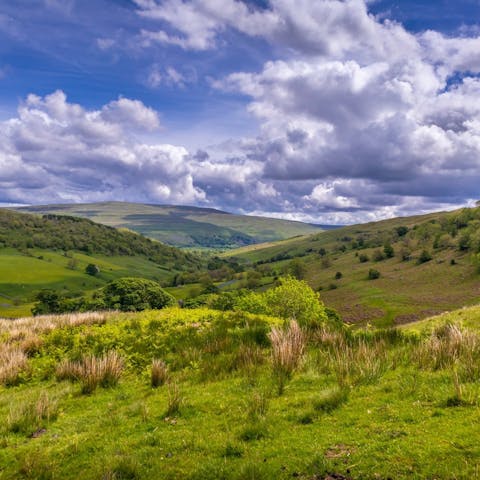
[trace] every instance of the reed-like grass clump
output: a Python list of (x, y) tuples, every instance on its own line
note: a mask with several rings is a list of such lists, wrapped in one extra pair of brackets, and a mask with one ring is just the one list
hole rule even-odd
[(303, 357), (306, 341), (304, 333), (296, 321), (291, 321), (288, 327), (283, 329), (275, 327), (272, 329), (269, 336), (272, 344), (272, 364), (274, 377), (277, 383), (278, 392), (279, 396), (283, 393), (286, 382), (291, 378), (294, 372), (299, 366)]
[(457, 325), (453, 324), (446, 324), (436, 328), (427, 340), (420, 344), (413, 352), (414, 357), (419, 367), (428, 370), (437, 370), (455, 367), (458, 368), (460, 377), (465, 380), (472, 381), (480, 380), (480, 338), (477, 333), (464, 329)]
[(50, 421), (54, 420), (57, 416), (58, 410), (58, 402), (50, 397), (47, 392), (42, 392), (36, 400), (25, 403), (12, 405), (7, 420), (7, 426), (9, 431), (16, 433), (21, 433), (27, 435), (31, 435), (36, 433), (42, 428), (46, 427)]
[(27, 368), (28, 364), (27, 356), (19, 346), (2, 343), (0, 343), (0, 384), (7, 386), (14, 385), (19, 382), (21, 373)]
[(170, 417), (176, 415), (180, 413), (180, 408), (184, 402), (184, 398), (176, 382), (173, 382), (168, 384), (168, 400), (167, 409), (165, 413), (165, 417)]
[(166, 383), (168, 379), (168, 368), (165, 362), (161, 360), (157, 359), (153, 359), (151, 367), (151, 386), (154, 388), (160, 387)]
[(82, 393), (88, 394), (94, 392), (99, 385), (105, 388), (116, 386), (121, 376), (124, 366), (124, 362), (117, 352), (111, 351), (100, 357), (96, 357), (92, 355), (83, 357), (80, 362), (64, 361), (57, 367), (56, 374), (57, 380), (63, 380), (80, 381), (81, 385)]

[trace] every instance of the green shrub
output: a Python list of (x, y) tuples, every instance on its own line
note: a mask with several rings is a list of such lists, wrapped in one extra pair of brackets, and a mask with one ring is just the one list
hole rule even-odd
[(432, 256), (430, 252), (428, 250), (424, 249), (421, 253), (419, 257), (417, 262), (418, 264), (422, 264), (432, 260)]
[(124, 311), (136, 311), (148, 309), (160, 309), (165, 307), (174, 305), (176, 303), (174, 297), (161, 288), (159, 284), (150, 280), (139, 278), (126, 277), (110, 282), (103, 290), (104, 301), (107, 307)]
[(368, 273), (368, 279), (370, 280), (374, 280), (379, 278), (380, 277), (380, 273), (378, 270), (374, 269), (370, 269)]

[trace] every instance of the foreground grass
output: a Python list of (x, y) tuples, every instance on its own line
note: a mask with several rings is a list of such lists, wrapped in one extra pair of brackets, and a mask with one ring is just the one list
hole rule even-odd
[[(29, 357), (29, 371), (22, 374), (18, 385), (0, 388), (0, 479), (29, 478), (135, 479), (166, 478), (212, 479), (325, 478), (397, 478), (478, 479), (480, 452), (478, 432), (480, 380), (462, 378), (462, 355), (455, 364), (436, 369), (429, 364), (428, 349), (432, 337), (415, 334), (360, 332), (354, 335), (325, 330), (311, 337), (304, 357), (287, 381), (281, 396), (272, 369), (269, 344), (264, 342), (270, 327), (281, 325), (277, 319), (199, 310), (188, 312), (174, 310), (114, 316), (39, 332), (42, 344)], [(115, 349), (125, 361), (125, 370), (115, 388), (99, 388), (89, 395), (82, 394), (81, 384), (55, 380), (55, 365), (63, 359), (75, 359), (81, 354), (99, 354)], [(150, 366), (153, 358), (165, 358), (169, 371), (167, 383), (156, 388), (151, 387)], [(14, 341), (3, 328), (0, 335), (9, 345)]]

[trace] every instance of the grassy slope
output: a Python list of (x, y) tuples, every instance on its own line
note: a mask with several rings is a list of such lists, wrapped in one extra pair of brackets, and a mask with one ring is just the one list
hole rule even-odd
[[(432, 249), (433, 238), (423, 242), (412, 241), (412, 261), (402, 261), (399, 254), (403, 244), (403, 238), (392, 244), (396, 252), (395, 257), (378, 262), (371, 261), (373, 252), (378, 249), (383, 250), (381, 240), (379, 247), (341, 252), (338, 247), (344, 245), (348, 246), (348, 242), (342, 242), (342, 237), (355, 238), (359, 236), (369, 239), (382, 238), (397, 227), (406, 226), (410, 228), (432, 221), (440, 221), (447, 213), (437, 213), (427, 215), (394, 219), (362, 225), (351, 226), (314, 235), (263, 246), (254, 246), (227, 252), (225, 256), (234, 257), (249, 263), (268, 260), (276, 255), (286, 253), (293, 257), (300, 255), (306, 266), (306, 279), (313, 288), (321, 290), (321, 296), (326, 304), (337, 309), (348, 322), (363, 322), (368, 321), (381, 325), (399, 324), (416, 320), (476, 302), (480, 299), (480, 281), (470, 258), (470, 253), (460, 252), (454, 247), (436, 251)], [(434, 259), (419, 266), (415, 261), (424, 247), (432, 250)], [(273, 269), (281, 270), (291, 260), (285, 260), (266, 264)], [(382, 274), (378, 280), (368, 280), (368, 272), (372, 267)], [(320, 248), (326, 248), (329, 265), (325, 265), (318, 253)], [(367, 254), (371, 260), (361, 264), (356, 254)], [(343, 276), (339, 281), (335, 279), (336, 272), (341, 272)], [(456, 265), (449, 264), (454, 258)]]
[(94, 204), (55, 205), (28, 207), (22, 210), (33, 212), (66, 214), (89, 218), (97, 222), (116, 227), (125, 227), (172, 245), (186, 247), (200, 247), (204, 246), (229, 247), (274, 240), (278, 240), (303, 234), (318, 232), (318, 227), (298, 222), (260, 217), (235, 215), (215, 210), (190, 207), (163, 206), (116, 202), (106, 202)]
[[(89, 220), (63, 218), (57, 219), (47, 219), (32, 215), (5, 210), (0, 210), (0, 317), (16, 317), (29, 314), (36, 294), (41, 289), (48, 288), (56, 290), (68, 296), (78, 296), (100, 287), (112, 279), (128, 276), (136, 276), (161, 281), (171, 278), (175, 272), (201, 267), (201, 261), (193, 255), (159, 243), (130, 232), (121, 232), (113, 228), (93, 223)], [(96, 278), (85, 274), (85, 267), (91, 263), (98, 265), (101, 271)], [(75, 269), (67, 268), (73, 257), (77, 263)], [(63, 253), (68, 249), (68, 257)], [(74, 244), (83, 251), (75, 249)]]
[[(53, 289), (69, 295), (79, 295), (90, 292), (104, 285), (110, 280), (127, 276), (136, 276), (156, 280), (160, 282), (171, 277), (173, 271), (167, 270), (143, 257), (139, 256), (125, 257), (120, 256), (110, 257), (102, 255), (88, 255), (77, 252), (72, 253), (74, 257), (78, 262), (78, 266), (74, 271), (67, 267), (70, 258), (66, 258), (62, 253), (47, 250), (31, 249), (28, 256), (13, 249), (0, 249), (0, 317), (17, 317), (29, 315), (33, 304), (35, 294), (43, 288)], [(90, 262), (100, 266), (101, 272), (96, 278), (86, 274), (85, 268)]]
[[(175, 371), (173, 375), (184, 401), (179, 413), (165, 418), (169, 395), (168, 387), (150, 389), (147, 369), (127, 370), (117, 388), (97, 391), (91, 395), (81, 395), (77, 384), (57, 382), (48, 375), (49, 356), (42, 352), (32, 359), (33, 377), (20, 386), (0, 389), (0, 479), (34, 478), (53, 479), (81, 478), (178, 479), (285, 479), (295, 477), (303, 479), (347, 478), (354, 479), (478, 479), (480, 452), (478, 438), (478, 382), (462, 384), (465, 397), (477, 400), (462, 406), (447, 406), (455, 391), (450, 370), (419, 370), (408, 358), (414, 346), (389, 345), (388, 366), (384, 374), (350, 388), (348, 401), (327, 413), (314, 409), (315, 403), (336, 384), (335, 376), (321, 361), (320, 350), (310, 350), (303, 366), (288, 385), (283, 397), (269, 392), (266, 410), (255, 419), (249, 419), (249, 412), (272, 387), (267, 349), (264, 353), (266, 363), (252, 373), (245, 370), (201, 377), (201, 356), (191, 365)], [(61, 348), (70, 335), (82, 339), (82, 332), (88, 332), (92, 345), (97, 338), (107, 342), (111, 336), (101, 332), (114, 332), (123, 340), (116, 348), (134, 350), (146, 338), (139, 335), (135, 346), (125, 341), (139, 328), (148, 333), (153, 325), (161, 325), (157, 335), (168, 334), (170, 318), (180, 314), (172, 310), (115, 316), (104, 326), (83, 327), (46, 336), (44, 350), (62, 356), (69, 354)], [(9, 419), (21, 410), (22, 405), (36, 400), (42, 392), (57, 403), (58, 414), (38, 430), (38, 438), (29, 438), (32, 429), (16, 433), (8, 428)], [(219, 317), (218, 311), (183, 312), (185, 324), (203, 325)], [(177, 337), (182, 330), (173, 323), (171, 333)], [(213, 365), (222, 359), (220, 350)], [(213, 337), (206, 347), (216, 345)]]

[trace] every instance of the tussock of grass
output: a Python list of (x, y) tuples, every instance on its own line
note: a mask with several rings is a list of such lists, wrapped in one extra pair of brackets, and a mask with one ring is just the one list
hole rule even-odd
[(168, 379), (168, 368), (166, 364), (163, 360), (153, 359), (151, 367), (151, 386), (154, 388), (164, 385)]
[(117, 384), (121, 376), (124, 366), (123, 359), (115, 351), (111, 351), (101, 357), (89, 356), (84, 357), (80, 362), (64, 361), (59, 364), (56, 373), (57, 380), (63, 380), (80, 381), (82, 386), (82, 393), (89, 394), (94, 392), (99, 385), (105, 388), (113, 387)]
[(268, 410), (270, 397), (266, 391), (254, 391), (251, 395), (247, 403), (247, 418), (253, 422), (266, 416)]
[(447, 324), (436, 327), (428, 339), (420, 344), (414, 351), (413, 355), (419, 367), (425, 369), (438, 370), (448, 368), (458, 364), (462, 378), (474, 381), (480, 379), (480, 338), (478, 334), (460, 327), (458, 325), (447, 323)]
[(355, 385), (372, 383), (378, 380), (383, 373), (388, 369), (386, 350), (384, 342), (376, 342), (372, 345), (363, 340), (361, 340), (352, 344), (347, 344), (339, 348), (335, 348), (330, 356), (330, 360), (332, 368), (335, 373), (339, 386), (343, 388)]
[(176, 382), (173, 382), (168, 385), (168, 399), (167, 408), (165, 412), (165, 417), (169, 417), (177, 415), (180, 413), (181, 406), (184, 404), (184, 398)]
[(3, 343), (0, 343), (0, 384), (8, 386), (16, 384), (19, 382), (21, 373), (26, 369), (28, 364), (27, 357), (20, 347)]
[(45, 427), (52, 421), (56, 419), (58, 411), (58, 406), (57, 401), (52, 399), (48, 394), (44, 392), (35, 401), (11, 406), (9, 415), (7, 419), (7, 427), (11, 432), (24, 434), (28, 436)]
[(290, 379), (294, 372), (299, 366), (304, 353), (306, 342), (305, 336), (302, 330), (296, 321), (291, 321), (288, 327), (285, 329), (274, 327), (270, 334), (270, 338), (272, 346), (272, 364), (274, 377), (277, 383), (278, 391), (279, 396), (283, 393), (286, 382)]

